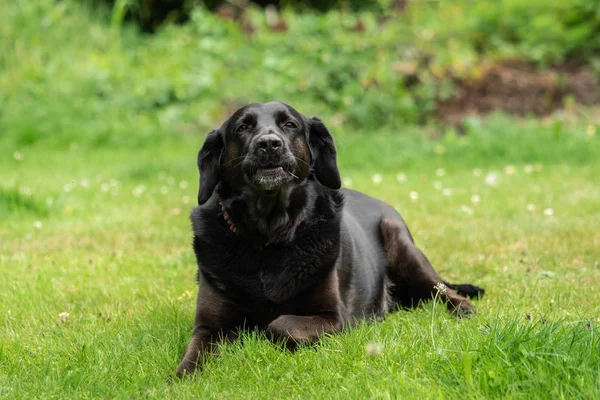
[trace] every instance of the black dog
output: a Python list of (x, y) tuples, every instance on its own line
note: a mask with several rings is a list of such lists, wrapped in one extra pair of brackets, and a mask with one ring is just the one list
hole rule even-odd
[(194, 236), (193, 244), (199, 268), (199, 289), (193, 334), (177, 371), (178, 376), (194, 371), (214, 349), (219, 340), (234, 338), (241, 327), (256, 327), (266, 330), (267, 336), (274, 340), (284, 340), (288, 346), (317, 341), (320, 335), (340, 331), (343, 327), (365, 319), (378, 319), (399, 307), (409, 307), (431, 298), (438, 292), (450, 310), (463, 314), (473, 313), (472, 303), (458, 293), (472, 297), (483, 294), (484, 290), (472, 285), (445, 285), (426, 258), (415, 246), (410, 233), (400, 215), (388, 204), (355, 191), (342, 189), (333, 138), (323, 123), (317, 118), (309, 119), (283, 103), (250, 104), (238, 110), (218, 129), (209, 134), (197, 157), (200, 174), (199, 205), (191, 213)]

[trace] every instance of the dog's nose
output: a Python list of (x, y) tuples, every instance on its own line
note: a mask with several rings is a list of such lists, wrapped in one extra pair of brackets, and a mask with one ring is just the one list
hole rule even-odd
[(257, 148), (264, 150), (267, 152), (273, 152), (277, 150), (282, 147), (283, 143), (281, 139), (275, 134), (266, 134), (259, 138), (257, 142)]

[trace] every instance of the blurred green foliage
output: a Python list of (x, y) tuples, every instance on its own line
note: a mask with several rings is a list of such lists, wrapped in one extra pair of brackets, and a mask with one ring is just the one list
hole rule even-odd
[(167, 26), (154, 35), (141, 35), (133, 25), (123, 24), (119, 9), (107, 10), (72, 0), (17, 0), (3, 5), (0, 22), (0, 140), (12, 147), (41, 143), (45, 145), (138, 146), (149, 140), (155, 142), (185, 134), (194, 134), (216, 126), (234, 107), (249, 102), (276, 100), (288, 102), (308, 114), (329, 118), (330, 124), (368, 130), (426, 121), (439, 100), (452, 96), (454, 79), (477, 77), (485, 64), (516, 58), (543, 67), (575, 59), (597, 66), (600, 52), (600, 4), (587, 0), (502, 0), (412, 1), (406, 8), (383, 17), (380, 12), (331, 10), (325, 13), (283, 11), (281, 17), (286, 21), (287, 31), (271, 31), (260, 8), (250, 8), (246, 16), (251, 32), (235, 21), (223, 19), (201, 7), (194, 9), (190, 22), (182, 26)]
[(96, 5), (107, 5), (117, 11), (113, 15), (133, 21), (145, 32), (153, 32), (165, 24), (172, 23), (183, 23), (188, 21), (194, 7), (205, 7), (212, 11), (234, 14), (242, 12), (249, 5), (261, 7), (274, 6), (278, 8), (282, 7), (299, 11), (317, 11), (324, 12), (334, 9), (342, 9), (348, 11), (371, 11), (383, 14), (389, 11), (391, 7), (402, 8), (407, 0), (379, 0), (375, 1), (353, 0), (214, 0), (91, 0)]
[(15, 215), (21, 217), (25, 214), (29, 214), (38, 217), (48, 217), (48, 208), (37, 199), (31, 197), (29, 193), (20, 193), (13, 188), (4, 188), (0, 187), (0, 215), (4, 216), (11, 215)]

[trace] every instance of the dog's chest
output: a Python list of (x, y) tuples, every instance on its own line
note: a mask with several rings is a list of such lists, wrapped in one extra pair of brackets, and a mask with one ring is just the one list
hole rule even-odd
[(201, 270), (210, 276), (215, 284), (222, 290), (234, 297), (250, 296), (256, 300), (265, 300), (280, 304), (290, 300), (306, 289), (321, 282), (331, 270), (339, 253), (339, 236), (322, 238), (311, 235), (301, 235), (289, 245), (271, 245), (258, 247), (240, 237), (230, 237), (212, 244), (195, 240), (194, 246)]

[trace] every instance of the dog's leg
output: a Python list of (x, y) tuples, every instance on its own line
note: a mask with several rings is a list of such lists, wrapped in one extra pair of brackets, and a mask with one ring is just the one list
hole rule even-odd
[(419, 302), (432, 299), (437, 293), (442, 300), (446, 302), (449, 310), (461, 315), (474, 313), (474, 308), (468, 299), (460, 295), (453, 289), (444, 285), (442, 280), (424, 255), (414, 244), (408, 229), (402, 221), (383, 219), (381, 223), (381, 231), (388, 260), (388, 275), (393, 284), (391, 291), (393, 299), (403, 307), (415, 307)]
[(266, 331), (267, 337), (274, 341), (285, 341), (288, 348), (293, 349), (296, 345), (306, 343), (313, 343), (317, 342), (320, 336), (324, 334), (337, 332), (341, 330), (344, 322), (341, 310), (341, 303), (337, 273), (333, 272), (331, 276), (327, 279), (322, 288), (313, 291), (303, 304), (307, 305), (305, 310), (300, 310), (302, 315), (282, 315), (277, 318), (268, 325)]
[(196, 369), (201, 367), (206, 358), (215, 353), (217, 349), (218, 344), (225, 339), (233, 339), (237, 333), (233, 330), (237, 315), (235, 307), (202, 278), (200, 273), (199, 282), (199, 290), (197, 300), (196, 313), (193, 334), (186, 348), (183, 358), (176, 371), (176, 375), (181, 378), (183, 375), (193, 373)]

